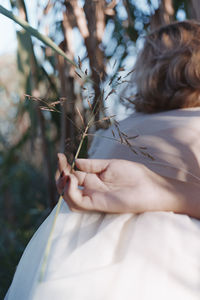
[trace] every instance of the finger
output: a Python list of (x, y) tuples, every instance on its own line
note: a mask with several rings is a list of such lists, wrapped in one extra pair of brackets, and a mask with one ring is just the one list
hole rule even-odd
[(81, 186), (83, 186), (85, 181), (85, 179), (87, 175), (87, 173), (86, 172), (78, 171), (74, 171), (73, 173), (76, 177), (78, 181), (78, 185)]
[(58, 167), (60, 172), (62, 172), (64, 169), (66, 172), (67, 173), (69, 172), (71, 167), (70, 166), (67, 161), (67, 160), (66, 156), (62, 153), (59, 153), (57, 154), (58, 158)]
[(64, 189), (63, 197), (66, 202), (71, 210), (75, 211), (79, 211), (82, 210), (80, 206), (80, 205), (77, 204), (77, 202), (80, 203), (82, 202), (82, 193), (78, 188), (78, 182), (77, 178), (73, 175), (70, 175), (68, 179), (68, 181)]
[(78, 179), (72, 174), (70, 174), (68, 183), (67, 184), (65, 188), (63, 197), (66, 202), (71, 210), (76, 212), (85, 211), (89, 211), (94, 210), (94, 208), (90, 197), (86, 195), (84, 195), (84, 200), (83, 197), (83, 191), (78, 188)]
[[(99, 179), (96, 174), (87, 173), (82, 171), (74, 171), (73, 173), (76, 177), (78, 181), (78, 185), (81, 186), (92, 185), (93, 181), (93, 179), (92, 181), (93, 177), (99, 181)], [(90, 183), (91, 180), (91, 185)]]
[[(63, 175), (62, 177), (60, 176), (58, 180), (56, 181), (56, 185), (58, 192), (60, 195), (62, 194), (66, 184), (68, 180), (68, 175)], [(64, 173), (63, 171), (61, 174), (62, 176), (62, 173)]]
[(76, 201), (76, 199), (79, 199), (79, 201), (82, 197), (82, 193), (80, 189), (78, 187), (78, 180), (72, 173), (69, 177), (68, 190), (67, 189), (69, 197), (74, 201)]
[[(64, 189), (64, 192), (63, 197), (66, 202), (71, 210), (74, 211), (103, 211), (101, 206), (107, 206), (105, 202), (104, 205), (101, 204), (102, 201), (101, 196), (102, 195), (106, 192), (107, 192), (107, 188), (104, 186), (103, 188), (99, 186), (98, 187), (99, 183), (97, 185), (95, 181), (100, 179), (94, 174), (87, 174), (85, 181), (87, 181), (87, 175), (89, 179), (88, 178), (89, 184), (85, 183), (84, 185), (84, 189), (82, 190), (78, 189), (79, 182), (77, 178), (74, 174), (70, 174), (68, 177), (68, 181)], [(96, 190), (100, 190), (99, 192)]]
[(103, 171), (108, 167), (110, 160), (96, 159), (76, 159), (76, 165), (79, 170), (90, 173), (98, 173)]
[[(100, 193), (95, 190), (97, 189), (88, 189), (80, 190), (78, 187), (78, 179), (73, 174), (69, 174), (69, 179), (65, 187), (63, 197), (65, 201), (68, 205), (71, 210), (75, 212), (86, 211), (106, 211), (105, 207), (107, 207), (105, 197), (103, 197), (104, 200), (102, 204), (102, 196), (106, 193), (101, 191)], [(89, 175), (94, 176), (94, 173)]]
[(84, 200), (83, 197), (83, 191), (79, 189), (78, 188), (78, 181), (76, 177), (72, 175), (70, 175), (70, 180), (68, 186), (67, 195), (67, 202), (71, 210), (80, 211), (80, 210), (84, 211), (88, 211), (93, 210), (93, 205), (92, 205), (90, 197), (88, 195), (84, 195)]
[(80, 171), (75, 171), (73, 174), (75, 175), (78, 181), (78, 185), (84, 187), (84, 189), (95, 189), (99, 191), (106, 191), (109, 189), (107, 185), (106, 185), (104, 181), (102, 181), (98, 174), (88, 173)]

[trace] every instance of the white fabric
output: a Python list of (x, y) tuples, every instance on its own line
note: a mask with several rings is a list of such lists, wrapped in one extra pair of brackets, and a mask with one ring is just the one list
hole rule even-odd
[[(54, 300), (62, 300), (66, 299), (77, 300), (81, 299), (94, 300), (136, 300), (167, 300), (171, 299), (192, 300), (200, 300), (200, 221), (184, 215), (180, 215), (169, 212), (150, 212), (139, 215), (129, 214), (75, 213), (69, 212), (66, 204), (62, 202), (61, 209), (57, 219), (53, 237), (53, 241), (43, 282), (39, 283), (38, 279), (45, 247), (55, 213), (55, 209), (37, 231), (24, 252), (5, 300), (39, 300), (43, 299)], [(199, 168), (200, 152), (198, 135), (200, 131), (200, 109), (189, 109), (169, 112), (153, 115), (143, 115), (139, 114), (121, 122), (120, 128), (129, 135), (140, 134), (138, 138), (133, 141), (137, 147), (145, 145), (148, 152), (155, 157), (155, 161), (148, 160), (142, 155), (134, 156), (127, 146), (116, 144), (108, 140), (101, 140), (101, 146), (96, 148), (93, 152), (93, 157), (106, 158), (120, 158), (141, 161), (158, 173), (164, 176), (184, 181), (199, 182)], [(103, 134), (111, 137), (111, 129)]]
[[(112, 130), (115, 130), (115, 134), (117, 138), (117, 130), (113, 127), (103, 133), (97, 134), (90, 152), (91, 156), (95, 158), (117, 158), (140, 162), (144, 164), (154, 171), (163, 176), (187, 182), (200, 183), (200, 125), (200, 108), (192, 108), (188, 109), (174, 110), (149, 115), (136, 113), (121, 122), (120, 123), (120, 130), (130, 137), (137, 136), (138, 134), (138, 137), (129, 141), (138, 154), (137, 155), (132, 152), (127, 145), (108, 139), (113, 137)], [(143, 151), (148, 153), (155, 159), (153, 160), (140, 154), (140, 147), (147, 147)], [(101, 138), (102, 134), (105, 138)]]

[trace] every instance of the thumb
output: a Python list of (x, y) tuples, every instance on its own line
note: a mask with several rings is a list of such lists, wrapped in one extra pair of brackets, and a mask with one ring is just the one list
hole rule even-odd
[(76, 165), (78, 169), (84, 172), (91, 173), (99, 173), (103, 171), (108, 167), (110, 160), (96, 159), (76, 159)]

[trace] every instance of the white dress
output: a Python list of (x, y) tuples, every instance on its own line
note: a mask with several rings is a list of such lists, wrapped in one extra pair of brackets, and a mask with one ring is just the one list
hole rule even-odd
[[(12, 284), (6, 296), (6, 300), (65, 300), (120, 300), (124, 299), (129, 300), (167, 300), (171, 299), (192, 300), (200, 300), (200, 221), (185, 215), (179, 215), (172, 212), (149, 212), (138, 215), (131, 214), (77, 213), (69, 211), (66, 203), (62, 202), (60, 211), (54, 228), (51, 248), (43, 281), (39, 282), (39, 276), (47, 241), (55, 214), (55, 208), (50, 215), (39, 228), (27, 246), (17, 268)], [(117, 144), (110, 140), (101, 140), (101, 147), (95, 140), (92, 157), (99, 158), (120, 158), (142, 162), (160, 175), (185, 182), (193, 182), (199, 185), (200, 143), (200, 109), (191, 109), (177, 110), (151, 115), (135, 114), (119, 124), (121, 129), (129, 135), (139, 134), (138, 138), (131, 140), (138, 153), (140, 147), (154, 157), (154, 161), (142, 154), (135, 155), (127, 146)], [(102, 135), (111, 136), (111, 128)]]

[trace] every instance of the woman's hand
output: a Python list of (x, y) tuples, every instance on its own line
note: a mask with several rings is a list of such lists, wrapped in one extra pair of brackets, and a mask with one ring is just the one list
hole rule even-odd
[(182, 182), (178, 180), (163, 177), (152, 171), (143, 165), (139, 163), (123, 160), (115, 159), (111, 160), (91, 159), (76, 159), (76, 166), (80, 171), (71, 171), (71, 168), (63, 154), (59, 154), (59, 169), (62, 175), (57, 182), (57, 187), (59, 192), (67, 203), (71, 210), (76, 211), (95, 211), (111, 213), (140, 213), (148, 211), (172, 211), (178, 213), (185, 214), (200, 219), (200, 208), (199, 193), (200, 189), (199, 185), (188, 182)]
[[(130, 212), (139, 213), (144, 211), (144, 204), (146, 198), (150, 198), (153, 191), (153, 185), (151, 173), (144, 165), (130, 161), (113, 159), (114, 160), (86, 159), (76, 159), (76, 166), (81, 171), (76, 171), (70, 172), (70, 166), (67, 162), (66, 158), (63, 154), (59, 154), (59, 168), (61, 175), (57, 183), (57, 187), (59, 192), (67, 203), (71, 210), (77, 210), (98, 211), (114, 213), (121, 213)], [(145, 202), (145, 209), (148, 210), (148, 206)]]

